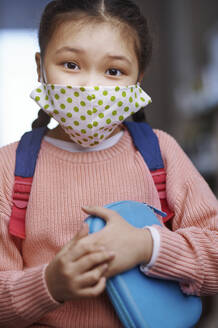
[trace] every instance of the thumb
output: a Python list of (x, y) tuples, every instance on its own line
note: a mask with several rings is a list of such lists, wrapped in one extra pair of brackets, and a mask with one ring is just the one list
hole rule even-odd
[(115, 211), (102, 207), (96, 206), (91, 207), (83, 206), (82, 209), (84, 212), (90, 215), (91, 215), (102, 218), (103, 219), (108, 223), (112, 221), (116, 213)]

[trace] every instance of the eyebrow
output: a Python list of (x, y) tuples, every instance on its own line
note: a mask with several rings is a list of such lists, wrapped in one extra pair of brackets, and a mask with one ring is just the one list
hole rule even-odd
[[(56, 51), (56, 54), (59, 54), (63, 52), (72, 52), (82, 54), (86, 53), (85, 52), (85, 50), (77, 48), (70, 47), (66, 46), (65, 46), (61, 48)], [(108, 52), (105, 56), (105, 58), (108, 58), (114, 60), (126, 61), (129, 64), (131, 64), (131, 62), (127, 57), (120, 55), (113, 55), (109, 53)]]
[(61, 48), (56, 51), (56, 55), (57, 54), (61, 53), (65, 51), (70, 52), (80, 53), (84, 53), (85, 51), (82, 49), (74, 48), (66, 46), (65, 46)]
[(131, 64), (130, 60), (126, 57), (121, 55), (114, 55), (108, 54), (104, 57), (111, 59), (123, 61), (125, 61), (129, 64)]

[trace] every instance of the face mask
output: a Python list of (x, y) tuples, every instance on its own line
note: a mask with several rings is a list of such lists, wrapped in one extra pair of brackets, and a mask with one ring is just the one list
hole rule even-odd
[(71, 86), (53, 85), (42, 83), (40, 87), (32, 91), (30, 97), (49, 115), (55, 119), (74, 142), (84, 147), (92, 147), (97, 145), (104, 140), (128, 117), (141, 109), (151, 103), (151, 99), (142, 89), (139, 84), (125, 87), (121, 86), (75, 87)]

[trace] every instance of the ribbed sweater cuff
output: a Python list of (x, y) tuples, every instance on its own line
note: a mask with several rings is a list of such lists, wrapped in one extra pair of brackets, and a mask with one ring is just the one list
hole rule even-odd
[(57, 303), (51, 296), (47, 288), (45, 280), (45, 271), (47, 264), (24, 272), (24, 274), (17, 280), (16, 280), (11, 288), (11, 295), (12, 305), (16, 314), (16, 320), (19, 324), (19, 318), (24, 320), (26, 322), (33, 323), (39, 319), (48, 312), (55, 309), (60, 306), (60, 303)]
[(173, 232), (165, 228), (161, 227), (155, 225), (155, 228), (159, 231), (160, 235), (160, 248), (158, 256), (155, 263), (146, 273), (147, 277), (148, 276), (159, 278), (170, 279), (179, 282), (182, 289), (184, 293), (188, 294), (192, 294), (199, 295), (202, 284), (204, 278), (201, 272), (201, 279), (199, 279), (200, 274), (197, 270), (196, 261), (196, 256), (195, 251), (191, 253), (189, 248), (193, 246), (189, 245), (185, 239), (179, 233)]

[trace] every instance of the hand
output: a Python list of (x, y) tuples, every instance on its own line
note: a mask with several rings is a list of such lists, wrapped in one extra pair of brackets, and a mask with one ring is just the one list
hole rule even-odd
[(114, 254), (108, 251), (98, 243), (92, 242), (84, 242), (85, 238), (88, 234), (88, 226), (86, 223), (84, 226), (69, 243), (62, 248), (62, 249), (48, 265), (45, 272), (45, 277), (49, 292), (55, 300), (61, 302), (76, 299), (96, 296), (102, 293), (106, 285), (106, 279), (104, 275), (108, 267), (108, 263), (114, 258)]
[(95, 206), (97, 207), (84, 207), (82, 208), (87, 214), (99, 217), (106, 221), (106, 226), (100, 231), (90, 235), (84, 238), (87, 243), (93, 243), (105, 246), (105, 249), (113, 251), (116, 255), (109, 265), (107, 272), (105, 273), (106, 277), (110, 277), (122, 272), (130, 269), (142, 263), (149, 263), (152, 255), (153, 247), (153, 242), (151, 234), (148, 229), (139, 229), (134, 227), (127, 222), (115, 211), (105, 208)]

